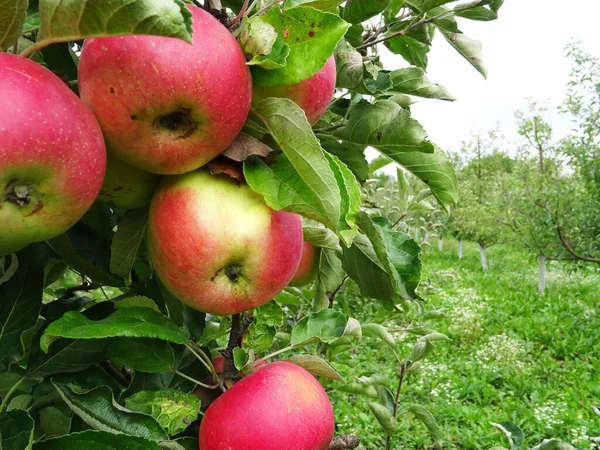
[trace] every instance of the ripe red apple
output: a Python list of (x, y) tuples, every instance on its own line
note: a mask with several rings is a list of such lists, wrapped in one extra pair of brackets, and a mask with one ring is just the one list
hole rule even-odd
[(106, 152), (100, 127), (92, 114), (66, 84), (44, 67), (27, 59), (6, 53), (0, 53), (0, 256), (16, 251), (31, 243), (53, 238), (64, 232), (77, 222), (93, 203), (99, 191), (105, 171)]
[(318, 273), (320, 256), (321, 253), (320, 248), (313, 245), (305, 241), (303, 244), (300, 264), (289, 286), (296, 286), (298, 287), (306, 285), (310, 283), (316, 279)]
[(308, 371), (294, 364), (287, 362), (276, 362), (267, 365), (249, 375), (238, 382), (216, 400), (208, 409), (202, 421), (199, 434), (200, 446), (201, 450), (220, 450), (224, 449), (247, 450), (324, 450), (329, 447), (334, 431), (334, 418), (331, 403), (324, 389)]
[(193, 15), (193, 46), (176, 38), (140, 35), (88, 39), (84, 44), (79, 64), (79, 87), (82, 99), (97, 117), (109, 146), (121, 160), (147, 171), (163, 174), (176, 174), (191, 171), (205, 164), (227, 148), (239, 133), (248, 115), (252, 92), (251, 76), (243, 53), (232, 34), (216, 19), (206, 11), (191, 5), (186, 5)]
[(289, 98), (305, 111), (309, 124), (313, 125), (318, 122), (327, 109), (334, 94), (336, 82), (336, 68), (334, 56), (328, 59), (323, 69), (312, 77), (297, 84), (284, 86), (272, 86), (266, 87), (258, 86), (254, 86), (253, 93), (253, 104), (255, 105), (262, 100), (269, 97)]
[(218, 315), (235, 314), (266, 303), (278, 294), (291, 280), (299, 265), (303, 240), (301, 221), (298, 215), (270, 209), (265, 203), (263, 198), (248, 186), (224, 174), (212, 175), (204, 168), (186, 174), (166, 178), (159, 184), (151, 203), (147, 237), (149, 255), (155, 271), (168, 289), (182, 301), (194, 309)]
[(212, 363), (214, 367), (217, 374), (222, 374), (224, 370), (224, 365), (225, 359), (223, 355), (219, 355), (212, 358)]
[(153, 193), (160, 180), (161, 176), (157, 174), (147, 172), (123, 162), (109, 153), (107, 160), (106, 174), (97, 200), (119, 208), (131, 209), (145, 206), (149, 204)]

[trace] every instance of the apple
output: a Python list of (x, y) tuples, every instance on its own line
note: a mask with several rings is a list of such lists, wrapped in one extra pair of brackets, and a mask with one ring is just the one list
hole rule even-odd
[(316, 74), (310, 78), (293, 85), (281, 86), (270, 86), (266, 87), (258, 86), (254, 86), (253, 91), (253, 105), (258, 104), (261, 100), (271, 97), (288, 98), (295, 102), (305, 113), (310, 124), (313, 125), (318, 122), (328, 108), (335, 90), (336, 80), (336, 66), (334, 57), (332, 56), (328, 60), (323, 68)]
[(119, 159), (146, 171), (162, 174), (176, 174), (191, 171), (207, 163), (227, 148), (240, 132), (249, 112), (252, 93), (251, 76), (243, 53), (232, 34), (208, 12), (191, 5), (186, 5), (193, 15), (193, 45), (176, 38), (142, 35), (135, 35), (89, 39), (84, 44), (80, 58), (78, 75), (81, 98), (97, 117), (109, 146)]
[(205, 168), (185, 174), (165, 178), (159, 185), (151, 202), (147, 237), (149, 256), (155, 271), (169, 291), (189, 306), (200, 311), (220, 315), (235, 314), (262, 305), (276, 296), (294, 276), (300, 261), (303, 238), (301, 221), (299, 215), (270, 209), (262, 197), (248, 186), (225, 174), (212, 175)]
[(329, 447), (334, 431), (334, 418), (331, 403), (325, 391), (318, 381), (306, 370), (292, 363), (280, 361), (269, 364), (252, 373), (235, 384), (210, 405), (201, 423), (199, 434), (200, 446), (201, 450), (220, 450), (224, 449), (247, 450), (324, 450)]
[(225, 359), (223, 355), (219, 355), (212, 358), (212, 363), (214, 367), (217, 374), (222, 374), (224, 370), (224, 365)]
[(161, 176), (157, 174), (147, 172), (123, 162), (117, 158), (108, 153), (106, 174), (97, 200), (119, 208), (130, 209), (143, 207), (149, 204), (153, 193), (160, 180)]
[(301, 260), (297, 271), (289, 285), (298, 287), (306, 285), (310, 283), (316, 279), (318, 272), (321, 252), (319, 247), (317, 247), (305, 241), (303, 244), (302, 251)]
[(63, 233), (76, 223), (90, 207), (98, 194), (105, 173), (106, 151), (100, 127), (92, 114), (66, 84), (46, 68), (30, 60), (7, 53), (0, 53), (0, 256), (17, 251), (31, 243), (50, 239)]

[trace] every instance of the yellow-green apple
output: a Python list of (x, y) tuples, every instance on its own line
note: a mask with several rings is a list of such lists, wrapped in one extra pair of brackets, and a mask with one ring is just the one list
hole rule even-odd
[(253, 91), (253, 104), (256, 104), (262, 100), (269, 97), (289, 98), (305, 111), (309, 124), (314, 125), (321, 118), (327, 109), (334, 94), (336, 82), (336, 67), (333, 55), (327, 61), (324, 67), (316, 74), (310, 78), (293, 85), (281, 86), (272, 86), (264, 87), (255, 85)]
[(199, 434), (200, 448), (204, 450), (220, 450), (224, 449), (247, 450), (328, 450), (334, 431), (334, 418), (331, 403), (324, 389), (308, 371), (294, 364), (287, 362), (275, 362), (262, 367), (235, 384), (211, 404), (202, 420)]
[(293, 278), (290, 283), (290, 286), (294, 286), (298, 287), (306, 285), (310, 283), (316, 279), (318, 273), (320, 256), (321, 253), (320, 248), (313, 245), (305, 241), (303, 244), (300, 264)]
[(84, 43), (79, 64), (79, 86), (81, 97), (96, 116), (102, 128), (108, 145), (121, 160), (147, 171), (163, 174), (178, 174), (196, 169), (220, 154), (238, 135), (248, 115), (252, 93), (251, 77), (243, 53), (232, 34), (216, 19), (206, 11), (188, 4), (193, 20), (193, 46), (176, 38), (143, 35), (135, 35), (89, 39)]
[(123, 162), (108, 152), (106, 174), (97, 200), (119, 208), (129, 209), (138, 208), (148, 205), (151, 201), (152, 195), (161, 177), (160, 175), (144, 171), (136, 167)]
[(16, 251), (31, 243), (53, 238), (64, 232), (77, 222), (93, 203), (99, 191), (105, 171), (106, 151), (100, 127), (92, 114), (66, 84), (46, 68), (28, 59), (5, 53), (0, 53), (0, 256)]
[(271, 300), (289, 283), (296, 271), (300, 261), (303, 238), (300, 217), (295, 214), (273, 210), (266, 205), (263, 198), (248, 186), (225, 174), (213, 175), (203, 168), (192, 172), (163, 179), (155, 192), (151, 203), (147, 237), (149, 256), (155, 271), (168, 290), (189, 306), (200, 311), (220, 315), (235, 314), (258, 306)]

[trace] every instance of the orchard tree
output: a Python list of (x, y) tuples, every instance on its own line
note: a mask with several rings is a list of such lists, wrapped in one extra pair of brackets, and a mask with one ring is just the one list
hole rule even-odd
[[(364, 378), (370, 397), (368, 406), (383, 428), (378, 448), (391, 449), (392, 441), (401, 439), (398, 417), (408, 414), (423, 422), (436, 440), (442, 439), (433, 415), (420, 405), (400, 405), (403, 382), (444, 336), (426, 327), (407, 325), (413, 344), (399, 352), (385, 326), (414, 319), (420, 325), (424, 309), (417, 292), (421, 267), (418, 244), (386, 218), (362, 207), (360, 186), (368, 177), (365, 149), (372, 147), (423, 182), (442, 208), (449, 209), (459, 198), (453, 166), (409, 111), (414, 96), (454, 101), (446, 89), (426, 78), (427, 58), (434, 34), (442, 37), (485, 77), (480, 43), (459, 31), (457, 19), (494, 21), (504, 0), (456, 1), (288, 0), (280, 1), (82, 0), (0, 0), (0, 213), (0, 446), (11, 450), (91, 448), (114, 449), (282, 449), (314, 450), (356, 448), (360, 436), (335, 436), (334, 412), (327, 394), (344, 389), (334, 365), (363, 338), (376, 339), (392, 350), (395, 379)], [(350, 278), (373, 314), (341, 307), (335, 296)], [(287, 286), (292, 280), (309, 282), (314, 276), (296, 276), (299, 269), (316, 266), (313, 295)], [(408, 67), (384, 68), (379, 55), (381, 45), (406, 60)], [(304, 241), (321, 250), (305, 253)]]

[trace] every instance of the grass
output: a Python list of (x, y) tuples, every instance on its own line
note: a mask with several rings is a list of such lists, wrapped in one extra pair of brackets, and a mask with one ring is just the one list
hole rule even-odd
[[(453, 341), (437, 343), (435, 352), (424, 361), (420, 372), (408, 379), (402, 391), (400, 412), (412, 404), (425, 405), (437, 419), (443, 435), (442, 449), (482, 449), (507, 445), (504, 436), (489, 424), (509, 420), (517, 424), (526, 434), (524, 448), (532, 448), (545, 438), (553, 437), (570, 442), (581, 450), (595, 448), (587, 436), (600, 436), (600, 422), (590, 406), (600, 404), (600, 271), (594, 266), (575, 271), (556, 262), (549, 264), (547, 293), (544, 297), (537, 295), (537, 261), (520, 251), (505, 245), (489, 248), (490, 272), (481, 271), (478, 247), (465, 243), (463, 260), (456, 259), (456, 242), (445, 242), (444, 250), (431, 249), (423, 256), (424, 268), (423, 281), (420, 291), (427, 303), (427, 309), (444, 309), (447, 317), (429, 322), (428, 326), (448, 335)], [(383, 431), (368, 408), (369, 397), (332, 390), (331, 395), (336, 413), (337, 433), (349, 433), (361, 436), (363, 449), (383, 449), (385, 442)], [(382, 372), (387, 380), (395, 380), (398, 371), (393, 362), (391, 351), (372, 338), (366, 338), (351, 351), (350, 358), (333, 363), (347, 381)], [(437, 449), (424, 426), (407, 415), (399, 418), (399, 433), (392, 441), (391, 449)], [(399, 354), (407, 355), (415, 338), (404, 333), (394, 334)], [(362, 320), (373, 316), (380, 307), (363, 301), (363, 308), (354, 304), (354, 316)]]

